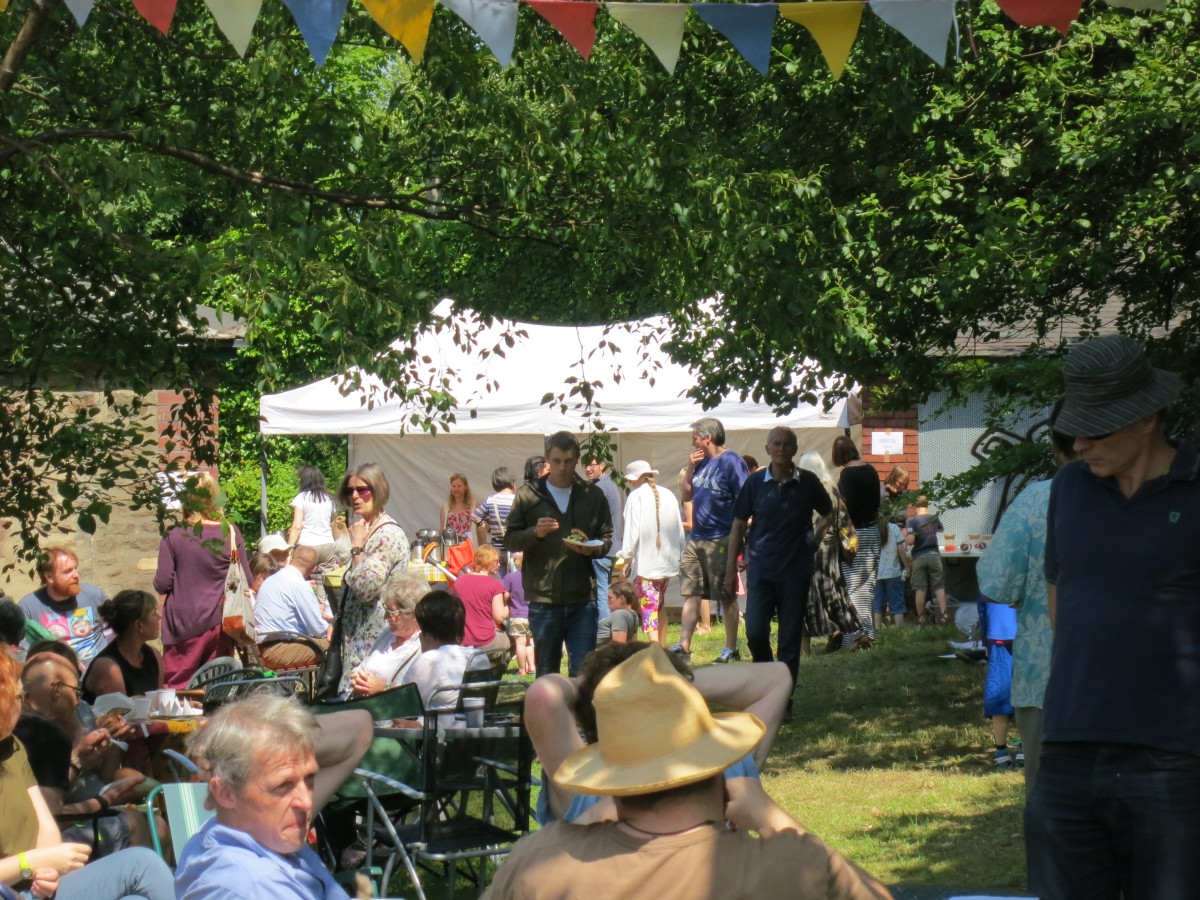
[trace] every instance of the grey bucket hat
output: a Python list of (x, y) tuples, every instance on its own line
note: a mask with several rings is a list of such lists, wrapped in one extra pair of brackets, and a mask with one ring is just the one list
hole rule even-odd
[(1106, 435), (1166, 407), (1176, 399), (1180, 390), (1180, 380), (1175, 374), (1152, 367), (1139, 342), (1122, 335), (1110, 335), (1082, 342), (1070, 351), (1063, 363), (1065, 389), (1062, 408), (1054, 424), (1056, 431), (1075, 436), (1090, 437)]

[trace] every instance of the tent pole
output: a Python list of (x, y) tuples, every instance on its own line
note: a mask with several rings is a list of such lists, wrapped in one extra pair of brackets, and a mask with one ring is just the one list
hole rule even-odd
[(268, 500), (267, 489), (269, 469), (269, 465), (265, 445), (260, 436), (260, 537), (265, 537), (268, 529)]

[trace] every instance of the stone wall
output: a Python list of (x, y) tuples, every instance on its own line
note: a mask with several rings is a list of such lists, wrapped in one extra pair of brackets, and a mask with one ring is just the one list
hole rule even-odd
[[(89, 535), (73, 527), (43, 540), (43, 546), (63, 546), (77, 553), (82, 581), (100, 586), (110, 596), (123, 589), (134, 588), (152, 591), (152, 580), (156, 569), (160, 530), (153, 510), (134, 510), (115, 497), (109, 524), (98, 523), (95, 534)], [(7, 568), (10, 563), (15, 563), (14, 568), (0, 572), (0, 589), (17, 600), (40, 584), (31, 564), (16, 558), (15, 552), (20, 546), (20, 536), (7, 531), (0, 522), (0, 568)], [(162, 432), (170, 420), (171, 405), (179, 398), (174, 392), (158, 391), (146, 396), (145, 425), (147, 432), (156, 433), (163, 447)], [(77, 391), (78, 402), (102, 405), (102, 396)], [(214, 403), (212, 418), (214, 429), (217, 415)], [(154, 477), (157, 473), (149, 472), (146, 477)]]

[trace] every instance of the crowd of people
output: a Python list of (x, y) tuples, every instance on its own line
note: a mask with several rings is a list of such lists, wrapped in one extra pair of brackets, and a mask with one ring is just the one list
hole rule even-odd
[[(473, 667), (532, 674), (524, 718), (545, 776), (536, 814), (543, 830), (519, 842), (489, 891), (493, 897), (570, 896), (572, 883), (603, 883), (605, 895), (719, 896), (760, 892), (792, 897), (887, 897), (888, 891), (771, 802), (758, 778), (781, 722), (788, 718), (802, 657), (822, 635), (830, 652), (867, 649), (886, 620), (923, 622), (949, 613), (937, 540), (941, 523), (898, 466), (881, 478), (846, 435), (836, 438), (830, 459), (800, 450), (794, 431), (771, 429), (761, 469), (728, 446), (718, 419), (693, 423), (692, 449), (679, 474), (682, 502), (657, 482), (658, 470), (642, 459), (625, 466), (622, 491), (602, 460), (584, 460), (574, 435), (556, 432), (517, 485), (512, 469), (496, 468), (489, 497), (477, 502), (464, 475), (452, 474), (441, 524), (479, 545), (448, 590), (409, 574), (409, 537), (387, 511), (389, 481), (376, 463), (354, 466), (331, 494), (317, 469), (303, 469), (290, 530), (248, 557), (243, 537), (222, 513), (216, 479), (202, 474), (183, 493), (181, 521), (162, 539), (153, 593), (125, 589), (112, 598), (82, 581), (71, 551), (49, 547), (38, 564), (42, 585), (18, 604), (0, 602), (0, 810), (0, 897), (12, 886), (35, 897), (345, 897), (307, 843), (312, 819), (372, 740), (366, 713), (314, 715), (294, 698), (256, 697), (223, 707), (190, 741), (217, 816), (177, 854), (177, 874), (146, 848), (163, 823), (125, 808), (150, 786), (146, 743), (120, 714), (96, 718), (88, 706), (103, 696), (186, 686), (203, 662), (231, 653), (248, 635), (224, 616), (231, 583), (248, 587), (258, 634), (291, 635), (263, 659), (279, 667), (320, 666), (334, 696), (354, 699), (414, 683), (426, 707), (455, 708), (453, 691)], [(1161, 415), (1179, 392), (1178, 378), (1149, 366), (1139, 345), (1123, 337), (1081, 343), (1065, 360), (1066, 392), (1051, 421), (1062, 470), (1053, 481), (1033, 484), (1009, 508), (979, 566), (981, 601), (1018, 607), (1010, 631), (988, 629), (989, 676), (985, 703), (1002, 761), (1011, 717), (1022, 734), (1028, 792), (1026, 835), (1030, 886), (1046, 898), (1183, 898), (1192, 890), (1200, 764), (1194, 684), (1200, 644), (1195, 493), (1200, 471), (1194, 448), (1166, 438)], [(708, 601), (726, 635), (715, 665), (691, 669), (692, 643)], [(683, 597), (679, 639), (668, 648), (665, 594), (676, 577)], [(341, 563), (343, 589), (330, 597), (323, 575)], [(1102, 538), (1118, 535), (1121, 552), (1098, 551)], [(742, 613), (749, 664), (739, 664)]]

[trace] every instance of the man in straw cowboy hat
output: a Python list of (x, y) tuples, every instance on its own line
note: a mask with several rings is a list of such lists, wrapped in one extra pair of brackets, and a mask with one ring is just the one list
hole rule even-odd
[(487, 896), (495, 898), (622, 897), (887, 898), (887, 890), (803, 828), (769, 799), (755, 778), (725, 779), (721, 772), (753, 750), (764, 734), (764, 726), (753, 714), (738, 712), (711, 714), (702, 696), (675, 668), (661, 646), (653, 645), (617, 666), (598, 684), (593, 699), (599, 740), (564, 759), (553, 776), (555, 783), (573, 792), (614, 797), (618, 820), (586, 825), (555, 823), (521, 840), (500, 868)]
[(1080, 459), (1061, 468), (1053, 481), (1048, 508), (1045, 566), (1055, 641), (1045, 702), (1041, 769), (1025, 811), (1030, 883), (1045, 900), (1065, 898), (1152, 900), (1195, 897), (1200, 889), (1200, 665), (1200, 459), (1193, 447), (1166, 438), (1161, 415), (1179, 394), (1179, 378), (1150, 365), (1139, 343), (1121, 335), (1079, 343), (1064, 360), (1065, 394), (1054, 428), (1072, 436)]

